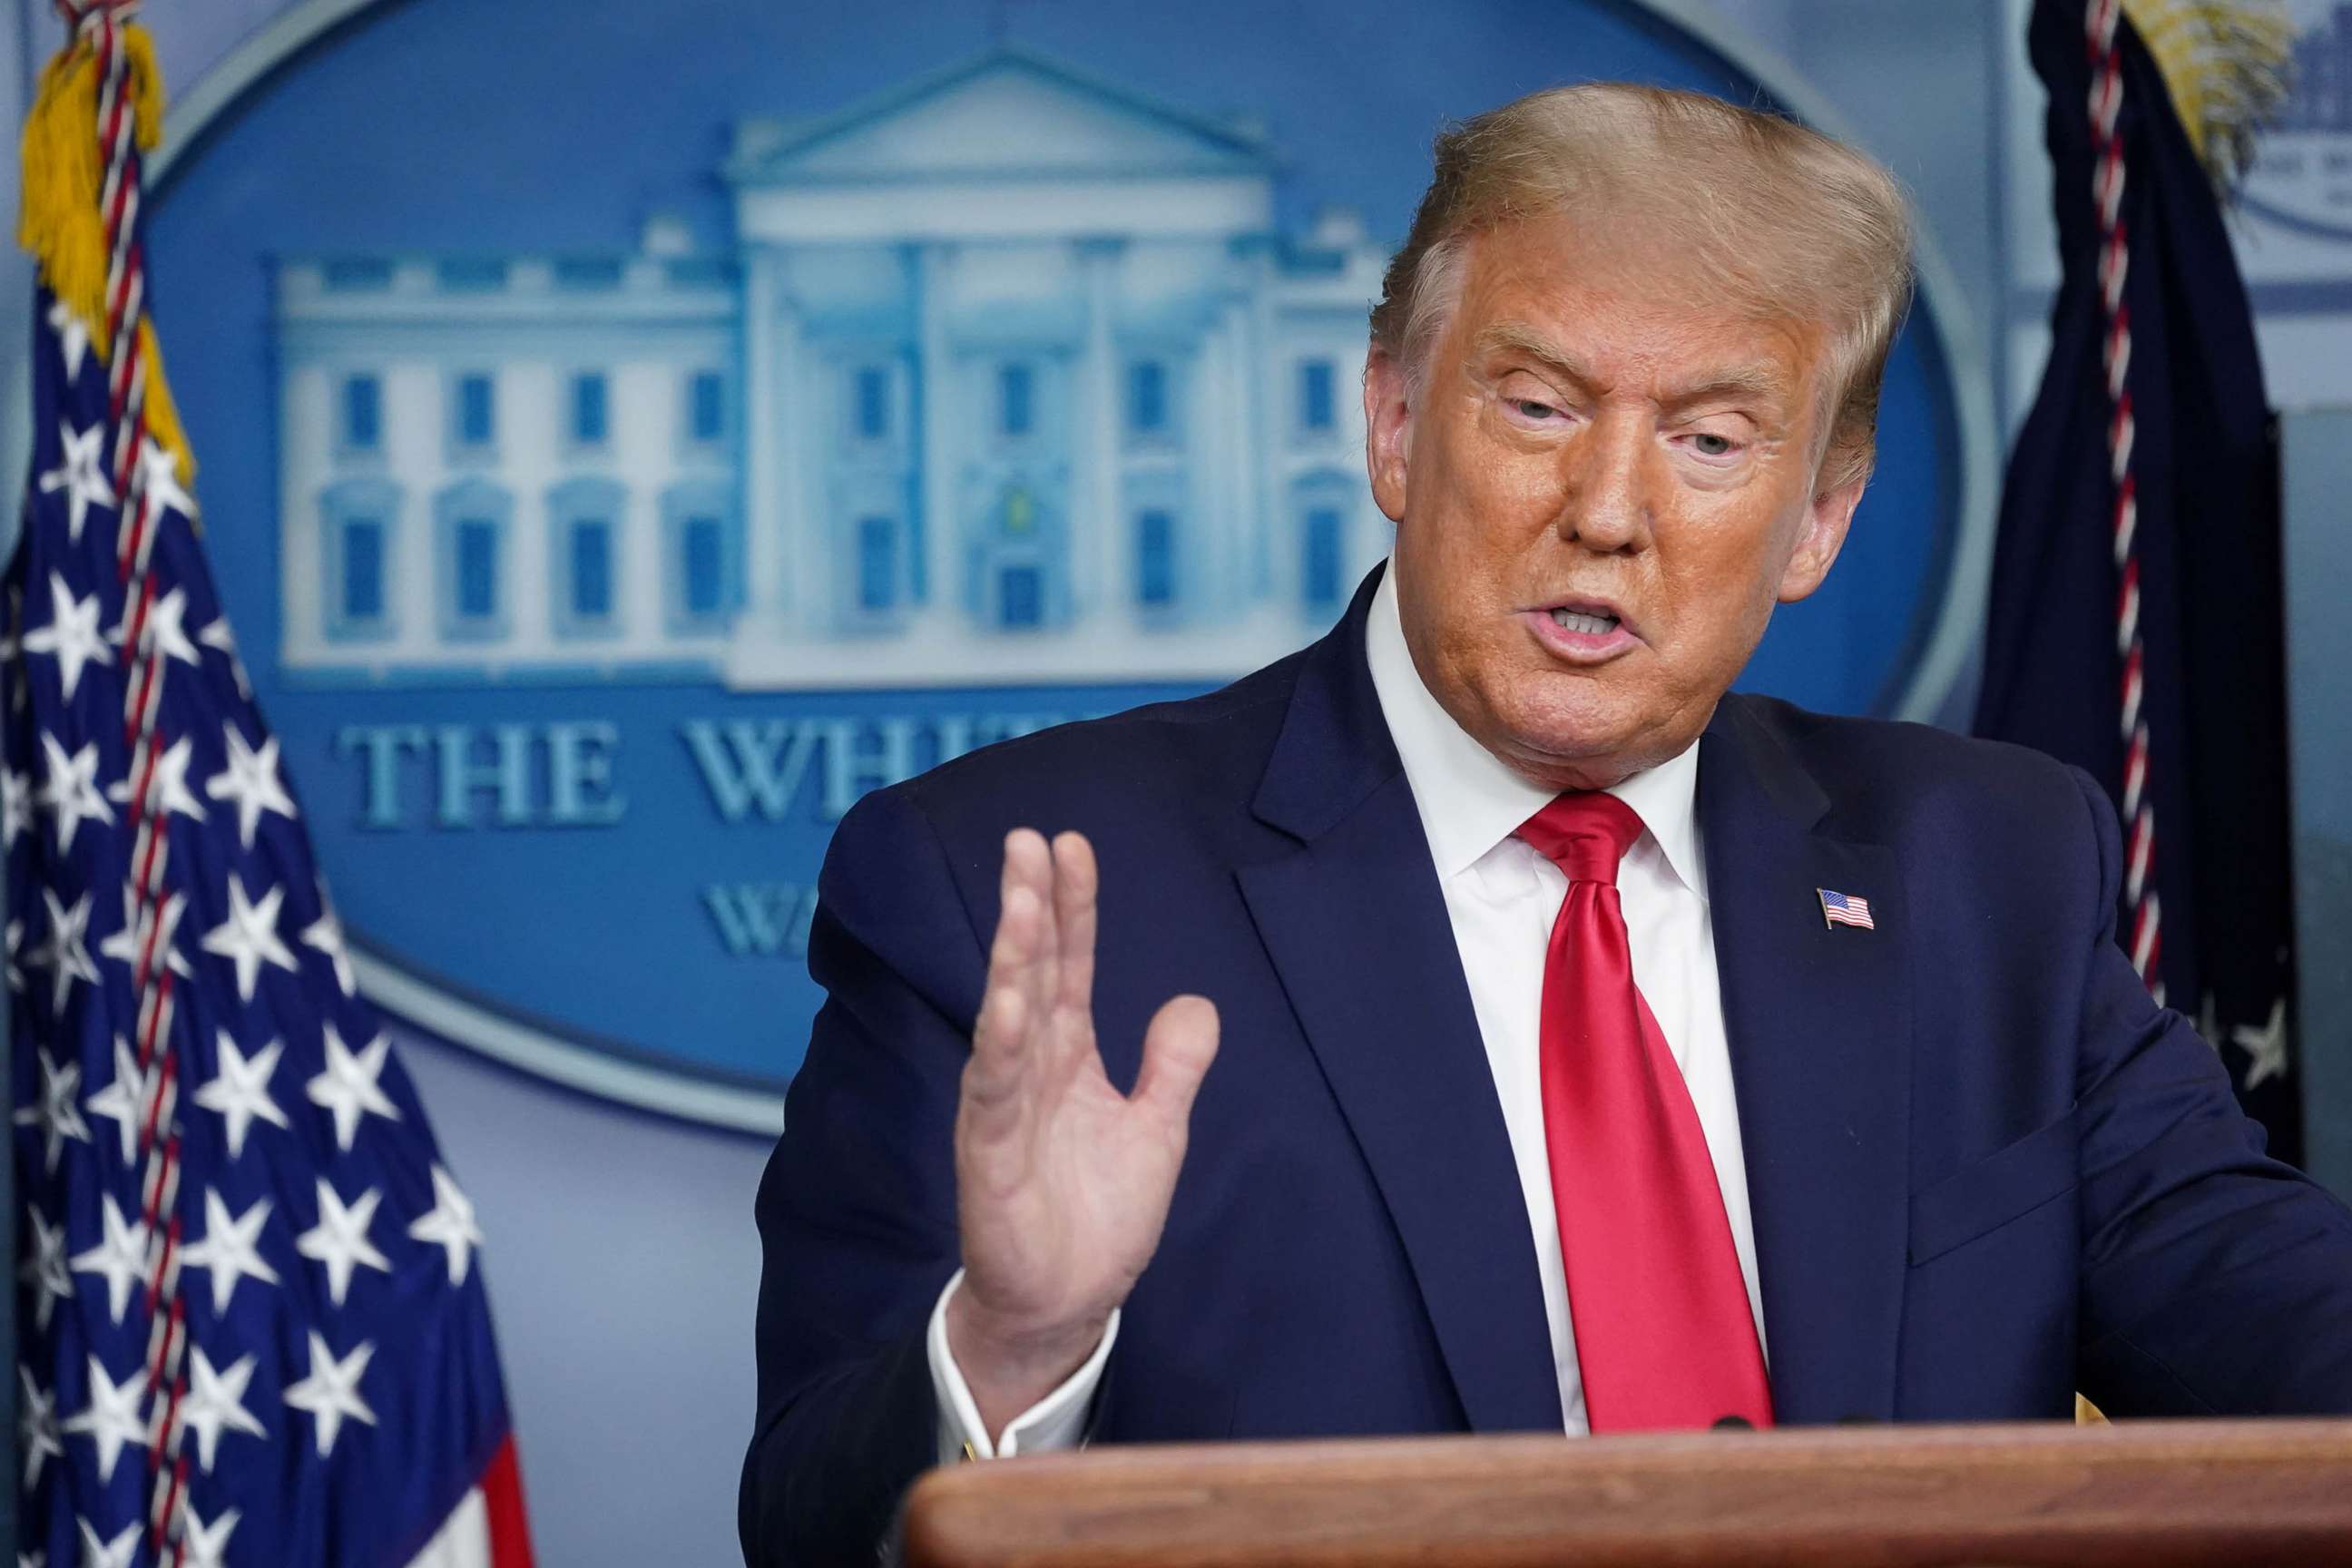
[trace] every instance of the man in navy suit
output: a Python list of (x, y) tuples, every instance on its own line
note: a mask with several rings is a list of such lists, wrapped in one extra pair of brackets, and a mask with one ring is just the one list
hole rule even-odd
[(1908, 226), (1892, 181), (1860, 154), (1789, 123), (1693, 95), (1600, 85), (1538, 94), (1454, 129), (1374, 316), (1365, 396), (1372, 494), (1398, 527), (1394, 552), (1322, 641), (1222, 691), (998, 745), (866, 799), (842, 822), (824, 869), (809, 962), (827, 994), (762, 1190), (758, 1423), (742, 1484), (741, 1532), (753, 1564), (872, 1559), (908, 1483), (933, 1463), (1094, 1442), (1267, 1436), (2066, 1416), (2077, 1388), (2119, 1415), (2352, 1410), (2352, 1214), (2263, 1152), (2207, 1045), (2150, 998), (2113, 940), (2121, 860), (2111, 809), (2089, 780), (2032, 752), (1726, 694), (1773, 611), (1823, 580), (1868, 476), (1880, 371), (1908, 292)]

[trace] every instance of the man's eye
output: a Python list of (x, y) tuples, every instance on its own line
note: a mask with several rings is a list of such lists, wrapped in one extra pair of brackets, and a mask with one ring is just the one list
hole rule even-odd
[(1711, 457), (1722, 457), (1731, 455), (1736, 449), (1735, 443), (1729, 438), (1715, 433), (1696, 433), (1692, 438), (1696, 449), (1704, 455)]
[(1542, 419), (1559, 412), (1555, 406), (1539, 401), (1528, 399), (1512, 399), (1512, 406), (1524, 416), (1532, 419)]

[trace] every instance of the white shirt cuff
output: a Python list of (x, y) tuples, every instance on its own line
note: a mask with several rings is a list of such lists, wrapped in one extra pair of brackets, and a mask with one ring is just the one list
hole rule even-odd
[(930, 1317), (927, 1337), (928, 1357), (939, 1412), (938, 1447), (941, 1465), (953, 1465), (969, 1453), (979, 1459), (1011, 1458), (1019, 1453), (1066, 1450), (1080, 1446), (1087, 1418), (1118, 1329), (1119, 1311), (1113, 1310), (1096, 1350), (1068, 1379), (1010, 1424), (999, 1441), (992, 1443), (966, 1382), (950, 1353), (946, 1327), (946, 1308), (964, 1278), (961, 1268), (944, 1289)]

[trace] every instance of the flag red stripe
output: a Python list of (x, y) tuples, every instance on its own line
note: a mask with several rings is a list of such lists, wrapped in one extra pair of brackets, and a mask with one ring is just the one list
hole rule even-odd
[(494, 1455), (480, 1482), (486, 1506), (490, 1560), (495, 1568), (534, 1568), (515, 1441), (510, 1432)]

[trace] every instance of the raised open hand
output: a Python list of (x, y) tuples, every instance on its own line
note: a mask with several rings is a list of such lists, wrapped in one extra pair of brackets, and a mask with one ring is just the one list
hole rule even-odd
[(949, 1345), (992, 1437), (1086, 1360), (1157, 1247), (1185, 1150), (1192, 1099), (1218, 1048), (1215, 1006), (1203, 997), (1181, 994), (1161, 1005), (1148, 1028), (1135, 1092), (1125, 1096), (1108, 1081), (1097, 1044), (1091, 1008), (1098, 879), (1092, 847), (1078, 833), (1062, 833), (1049, 845), (1038, 832), (1020, 828), (1005, 839), (1001, 911), (970, 1060), (964, 1072), (955, 1134), (959, 1209), (965, 1280), (948, 1309)]

